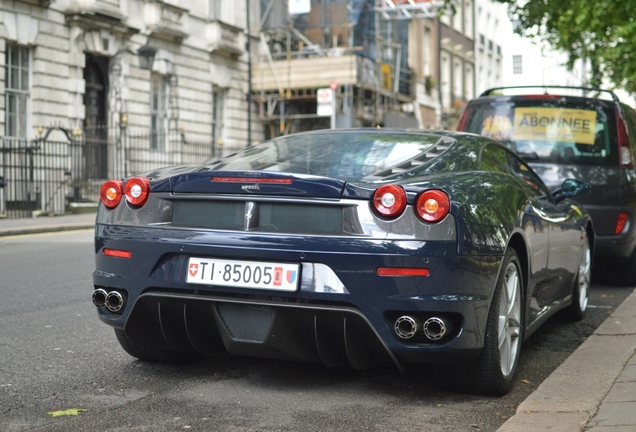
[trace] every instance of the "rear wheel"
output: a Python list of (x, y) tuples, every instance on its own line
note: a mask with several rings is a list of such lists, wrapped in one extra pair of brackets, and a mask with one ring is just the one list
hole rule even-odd
[(572, 295), (572, 303), (565, 311), (568, 318), (575, 320), (582, 320), (587, 309), (591, 276), (592, 260), (588, 237), (586, 238), (581, 251), (581, 256), (579, 264), (577, 276), (575, 280)]
[(511, 389), (519, 360), (523, 333), (522, 322), (522, 303), (523, 279), (518, 256), (513, 249), (509, 249), (506, 253), (500, 274), (495, 289), (486, 326), (483, 352), (472, 362), (467, 364), (451, 365), (440, 378), (446, 381), (444, 383), (450, 390), (488, 395), (504, 395)]
[(114, 329), (118, 341), (123, 349), (132, 356), (142, 360), (154, 362), (176, 364), (182, 364), (194, 362), (201, 357), (201, 354), (195, 351), (184, 352), (167, 349), (159, 349), (141, 344), (134, 341), (127, 336), (123, 330)]

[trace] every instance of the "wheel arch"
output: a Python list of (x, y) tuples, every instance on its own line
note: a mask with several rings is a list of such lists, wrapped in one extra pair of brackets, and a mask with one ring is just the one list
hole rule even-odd
[(592, 223), (591, 218), (587, 223), (585, 229), (587, 237), (588, 237), (590, 250), (591, 254), (591, 258), (592, 262), (594, 262), (596, 235)]
[(527, 244), (522, 234), (518, 232), (512, 234), (512, 236), (509, 241), (507, 249), (510, 248), (514, 249), (519, 259), (519, 263), (521, 268), (523, 288), (521, 291), (522, 298), (521, 300), (522, 308), (521, 312), (522, 316), (522, 328), (523, 334), (522, 338), (525, 340), (526, 336), (528, 304), (528, 298), (531, 294), (527, 292), (529, 284), (530, 265), (529, 260), (529, 254)]
[[(529, 255), (526, 242), (522, 235), (519, 233), (514, 233), (511, 238), (508, 244), (508, 248), (513, 248), (517, 254), (520, 262), (521, 270), (523, 278), (524, 287), (528, 287), (529, 279)], [(524, 301), (526, 293), (522, 292), (524, 296)]]

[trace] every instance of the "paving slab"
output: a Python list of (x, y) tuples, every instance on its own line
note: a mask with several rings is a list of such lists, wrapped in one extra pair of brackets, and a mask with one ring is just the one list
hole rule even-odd
[(524, 413), (518, 414), (512, 417), (497, 430), (497, 432), (536, 432), (543, 431), (566, 432), (579, 432), (584, 431), (585, 425), (588, 419), (588, 413), (582, 413), (570, 412), (568, 413)]
[(601, 426), (617, 426), (624, 427), (631, 426), (633, 431), (636, 427), (636, 404), (633, 402), (604, 402), (595, 416), (593, 420), (589, 425), (590, 427)]

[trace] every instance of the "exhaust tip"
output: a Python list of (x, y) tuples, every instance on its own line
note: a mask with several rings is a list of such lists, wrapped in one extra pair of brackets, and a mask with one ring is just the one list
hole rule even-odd
[(425, 321), (423, 327), (424, 335), (430, 340), (436, 341), (442, 339), (446, 334), (449, 329), (449, 327), (446, 322), (442, 319), (437, 317), (431, 317)]
[(107, 298), (108, 294), (104, 289), (98, 288), (93, 292), (92, 297), (92, 301), (95, 306), (101, 308), (105, 307), (106, 305)]
[(417, 332), (418, 326), (416, 320), (411, 317), (407, 316), (402, 316), (395, 321), (394, 327), (396, 334), (402, 339), (409, 339), (413, 337)]
[(117, 291), (112, 291), (107, 294), (105, 305), (108, 310), (112, 312), (118, 312), (123, 308), (124, 304), (124, 299), (122, 295)]

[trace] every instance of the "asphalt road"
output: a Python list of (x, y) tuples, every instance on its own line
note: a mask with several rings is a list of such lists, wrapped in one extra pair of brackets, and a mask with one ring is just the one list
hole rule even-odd
[[(121, 350), (111, 329), (98, 320), (90, 300), (93, 264), (92, 231), (0, 238), (0, 432), (33, 430), (38, 431), (326, 431), (495, 431), (527, 396), (623, 301), (632, 289), (595, 284), (591, 293), (591, 307), (584, 321), (573, 323), (553, 318), (525, 343), (516, 385), (508, 395), (498, 398), (450, 393), (436, 387), (426, 366), (402, 376), (392, 365), (363, 372), (347, 369), (330, 369), (317, 365), (219, 355), (188, 366), (169, 366), (136, 361)], [(54, 417), (50, 413), (71, 409), (77, 414)]]

